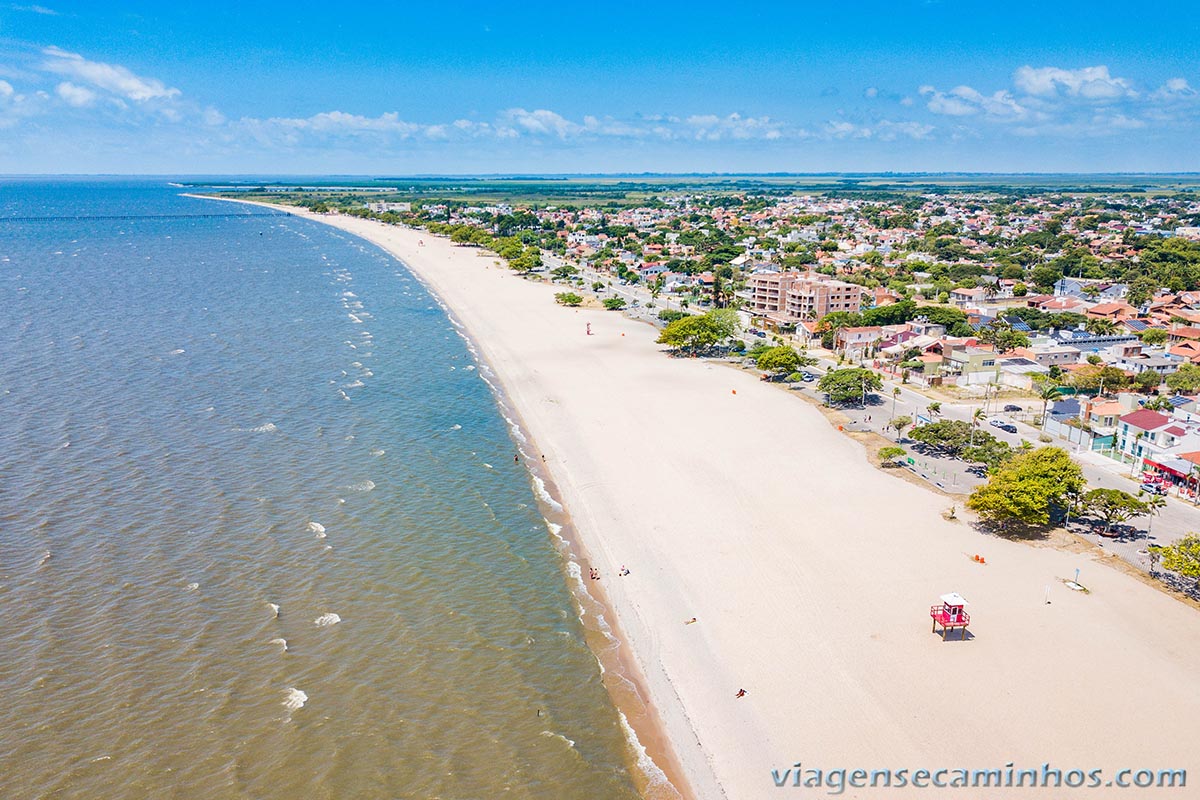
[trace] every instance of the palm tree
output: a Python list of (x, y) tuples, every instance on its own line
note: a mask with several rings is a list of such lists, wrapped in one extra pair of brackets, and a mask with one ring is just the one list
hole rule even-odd
[(1139, 491), (1139, 496), (1146, 507), (1146, 514), (1148, 518), (1147, 535), (1151, 533), (1152, 522), (1155, 515), (1161, 513), (1167, 506), (1167, 499), (1158, 495), (1152, 495), (1141, 499), (1142, 492)]
[(893, 406), (891, 414), (891, 417), (894, 421), (896, 414), (896, 405), (898, 398), (901, 394), (901, 389), (898, 387), (894, 387), (892, 392), (893, 398)]
[(1045, 425), (1048, 405), (1051, 400), (1057, 399), (1063, 387), (1059, 384), (1050, 380), (1045, 380), (1040, 383), (1037, 391), (1040, 398), (1043, 402), (1042, 423), (1043, 429)]
[(941, 410), (941, 403), (936, 401), (928, 403), (928, 412), (931, 417), (936, 416), (940, 416)]
[(1145, 435), (1146, 431), (1139, 431), (1134, 438), (1133, 458), (1131, 468), (1131, 478), (1135, 473), (1139, 458), (1137, 452), (1140, 446), (1140, 442)]
[(976, 409), (972, 417), (972, 427), (970, 441), (970, 446), (974, 447), (974, 440), (975, 432), (979, 425), (981, 419), (985, 418), (986, 414), (982, 409)]

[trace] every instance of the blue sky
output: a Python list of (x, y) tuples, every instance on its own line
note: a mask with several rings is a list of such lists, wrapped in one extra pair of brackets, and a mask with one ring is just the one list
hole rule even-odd
[(1200, 17), (1193, 2), (1126, 3), (945, 0), (757, 3), (546, 3), (260, 3), (60, 2), (0, 4), (0, 173), (221, 173), (366, 174), (664, 171), (1200, 171)]

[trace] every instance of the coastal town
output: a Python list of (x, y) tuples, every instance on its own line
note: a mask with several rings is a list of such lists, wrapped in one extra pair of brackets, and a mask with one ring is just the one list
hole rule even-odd
[[(1200, 561), (1200, 396), (1200, 198), (1193, 192), (1053, 192), (973, 190), (926, 193), (845, 193), (664, 192), (636, 204), (494, 203), (377, 199), (340, 191), (291, 196), (311, 208), (423, 228), (462, 245), (488, 248), (525, 276), (564, 285), (559, 302), (598, 304), (665, 328), (661, 342), (740, 364), (814, 402), (839, 409), (842, 430), (874, 436), (881, 466), (910, 474), (994, 523), (1065, 527), (1136, 569), (1195, 599)], [(983, 488), (1038, 449), (1067, 453), (1079, 480), (1056, 493), (1030, 497), (1032, 511), (990, 508)], [(673, 338), (670, 332), (715, 314), (729, 320), (718, 336)]]

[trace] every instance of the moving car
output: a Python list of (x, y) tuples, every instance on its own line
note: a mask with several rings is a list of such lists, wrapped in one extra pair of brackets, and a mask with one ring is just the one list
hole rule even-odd
[(1020, 406), (1013, 404), (1008, 404), (1003, 407), (1003, 412), (1020, 412), (1023, 410)]
[(1153, 495), (1167, 495), (1167, 489), (1163, 486), (1156, 484), (1143, 483), (1140, 487), (1143, 492)]
[(1015, 425), (1011, 424), (999, 419), (993, 419), (988, 423), (992, 426), (1010, 433), (1017, 433), (1018, 431)]

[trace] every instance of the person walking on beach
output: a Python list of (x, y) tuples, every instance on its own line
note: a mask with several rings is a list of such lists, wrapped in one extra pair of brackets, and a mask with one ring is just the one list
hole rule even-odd
[(745, 689), (739, 689), (735, 696), (736, 698), (740, 698), (745, 697), (747, 693)]

